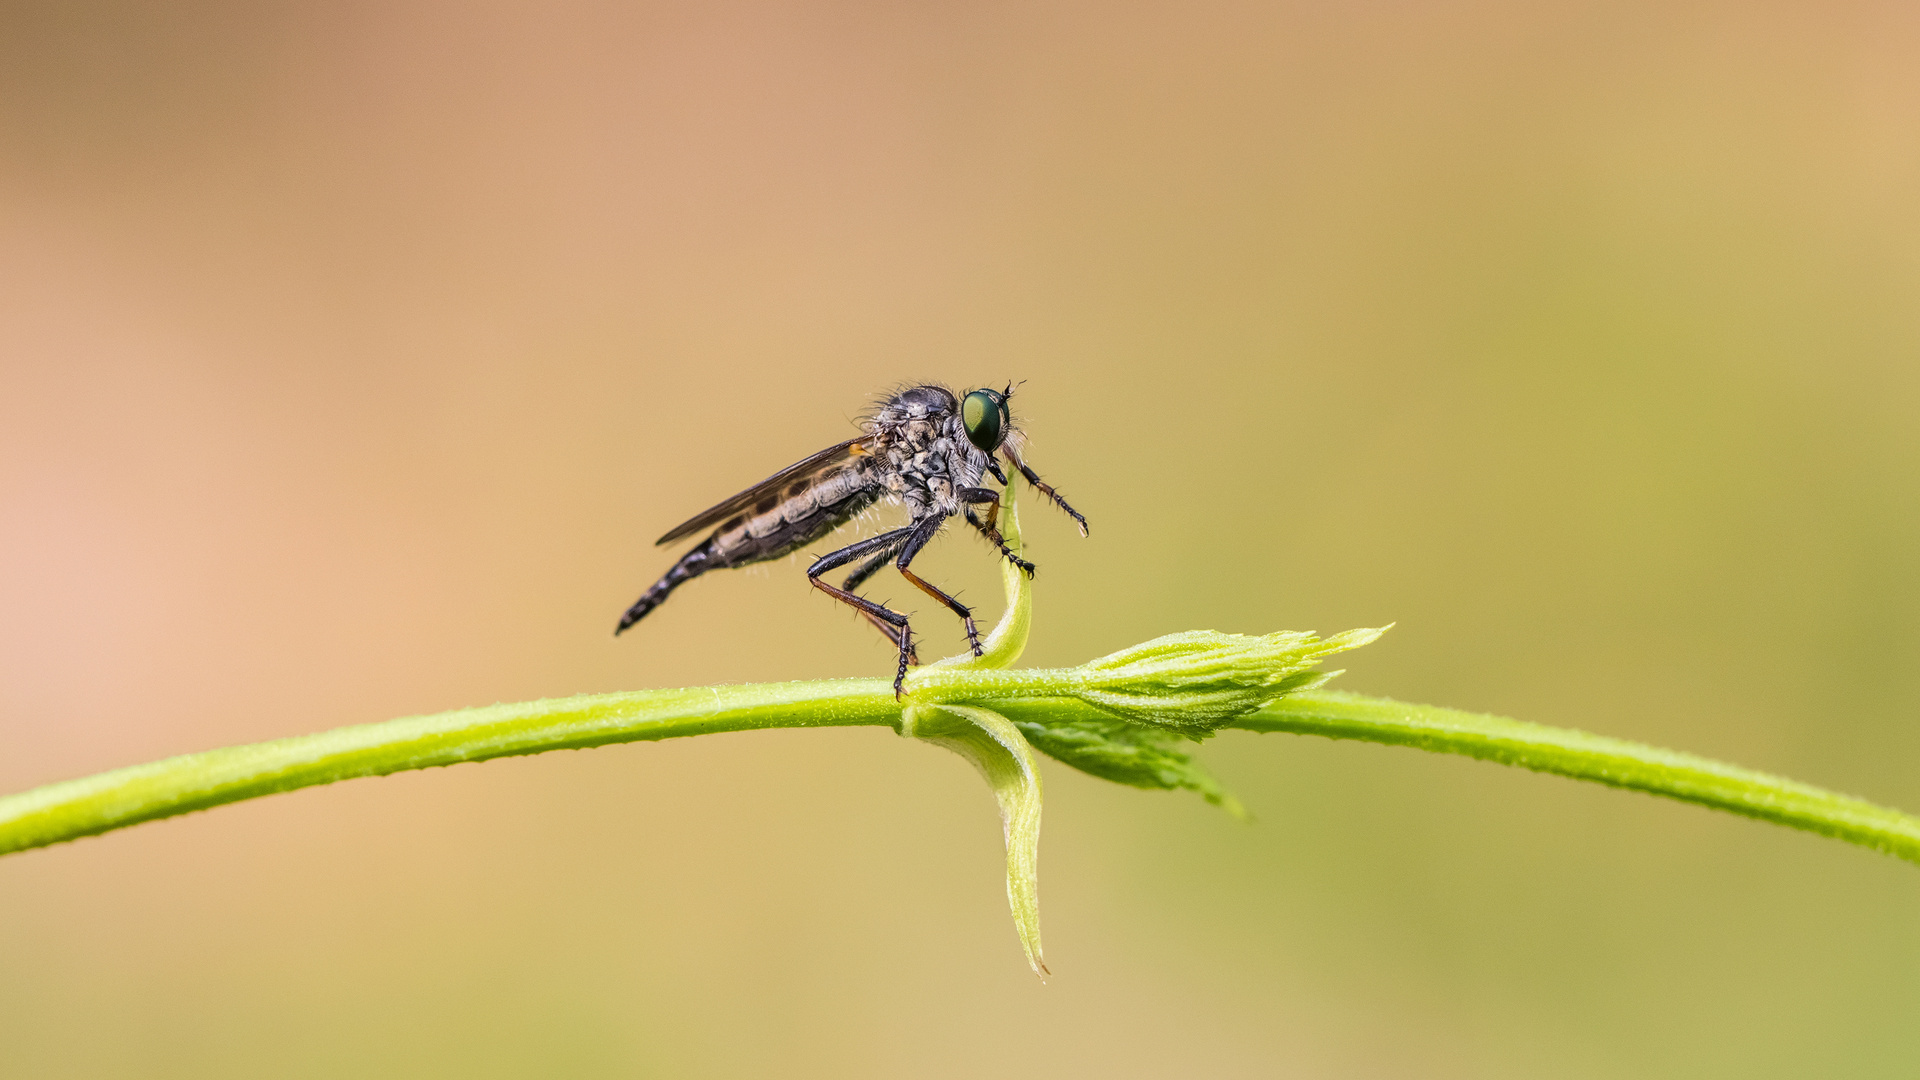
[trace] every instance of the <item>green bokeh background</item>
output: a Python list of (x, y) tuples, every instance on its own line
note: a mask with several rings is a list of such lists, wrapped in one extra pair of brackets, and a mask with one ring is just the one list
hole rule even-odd
[[(447, 708), (584, 691), (884, 672), (879, 637), (806, 587), (798, 563), (702, 579), (618, 642), (611, 623), (669, 559), (650, 540), (698, 508), (848, 432), (872, 394), (903, 379), (1024, 383), (1015, 401), (1039, 466), (1090, 516), (1091, 540), (1035, 505), (1026, 520), (1041, 572), (1033, 663), (1072, 663), (1170, 630), (1398, 627), (1349, 660), (1341, 686), (1655, 742), (1920, 809), (1920, 8), (1909, 2), (1458, 3), (360, 5), (16, 4), (0, 6), (0, 791), (190, 750)], [(1028, 974), (1007, 916), (992, 799), (957, 758), (867, 730), (747, 734), (505, 761), (299, 792), (0, 861), (0, 1076), (1909, 1077), (1920, 1064), (1920, 871), (1861, 850), (1681, 805), (1413, 751), (1233, 732), (1202, 751), (1260, 818), (1247, 827), (1186, 796), (1139, 793), (1052, 768), (1041, 862), (1050, 984)], [(996, 590), (986, 547), (955, 533), (927, 556), (928, 575), (987, 603)], [(934, 653), (958, 647), (957, 631), (917, 601)]]

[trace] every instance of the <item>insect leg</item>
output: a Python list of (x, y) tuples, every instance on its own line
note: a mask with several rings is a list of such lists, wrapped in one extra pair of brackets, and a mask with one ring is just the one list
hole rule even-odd
[(899, 542), (874, 552), (870, 557), (849, 575), (843, 583), (842, 588), (850, 592), (857, 589), (882, 568), (897, 553), (900, 543), (904, 543), (904, 537)]
[[(877, 550), (847, 578), (841, 587), (846, 591), (852, 592), (857, 589), (883, 567), (897, 553), (898, 544)], [(898, 649), (902, 645), (899, 628), (862, 610), (862, 615), (873, 625)], [(906, 644), (910, 663), (918, 664), (917, 651), (909, 640)]]
[(1024, 462), (1008, 445), (1001, 450), (1031, 484), (1045, 495), (1076, 521), (1083, 536), (1088, 535), (1088, 526), (1085, 518), (1070, 506), (1066, 501), (1053, 487), (1042, 480), (1035, 471)]
[[(903, 644), (902, 638), (905, 628), (894, 626), (877, 617), (863, 611), (861, 614), (886, 637), (889, 642), (898, 650)], [(917, 653), (917, 645), (912, 639), (910, 634), (906, 634), (904, 643), (907, 665), (916, 666), (920, 663)]]
[[(963, 513), (966, 521), (982, 533), (1006, 558), (1030, 578), (1034, 576), (1035, 566), (1012, 552), (996, 527), (1000, 493), (984, 487), (962, 488), (957, 494), (963, 506)], [(970, 504), (991, 503), (988, 519), (983, 522), (975, 513)]]
[(970, 647), (976, 657), (984, 654), (970, 609), (956, 599), (915, 575), (909, 568), (909, 563), (945, 523), (945, 515), (934, 515), (911, 527), (913, 531), (896, 560), (897, 570), (912, 583), (962, 618)]
[(896, 697), (902, 696), (904, 676), (914, 652), (908, 616), (829, 584), (819, 577), (826, 572), (881, 550), (892, 550), (909, 541), (919, 526), (907, 526), (853, 544), (819, 558), (806, 570), (811, 585), (858, 610), (885, 633), (895, 643), (899, 653), (899, 663), (894, 686)]

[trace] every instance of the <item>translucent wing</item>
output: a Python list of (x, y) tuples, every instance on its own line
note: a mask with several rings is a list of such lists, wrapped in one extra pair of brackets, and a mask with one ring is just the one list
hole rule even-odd
[(717, 524), (765, 500), (778, 500), (787, 486), (796, 482), (806, 480), (832, 466), (857, 454), (866, 436), (860, 436), (822, 450), (788, 467), (676, 527), (658, 540), (656, 545), (666, 545)]

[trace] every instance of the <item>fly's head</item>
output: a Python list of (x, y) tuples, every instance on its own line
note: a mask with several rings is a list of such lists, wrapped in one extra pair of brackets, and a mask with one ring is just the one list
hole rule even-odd
[(1015, 387), (1010, 384), (1000, 391), (982, 388), (969, 392), (961, 402), (958, 419), (969, 443), (980, 452), (977, 463), (980, 471), (991, 474), (1004, 485), (1006, 477), (995, 458), (996, 451), (1004, 450), (1011, 458), (1020, 444), (1020, 433), (1013, 423), (1008, 403)]
[(1014, 429), (1008, 404), (1013, 388), (1009, 385), (1004, 391), (983, 388), (970, 391), (960, 403), (960, 420), (968, 440), (990, 459)]
[[(870, 430), (883, 439), (897, 468), (909, 473), (924, 472), (943, 474), (959, 487), (976, 486), (988, 472), (1004, 482), (1004, 476), (993, 457), (1010, 439), (1017, 445), (1018, 435), (1007, 404), (1014, 387), (976, 389), (958, 397), (942, 386), (924, 385), (902, 389), (881, 402), (869, 421)], [(941, 460), (935, 465), (925, 455)]]

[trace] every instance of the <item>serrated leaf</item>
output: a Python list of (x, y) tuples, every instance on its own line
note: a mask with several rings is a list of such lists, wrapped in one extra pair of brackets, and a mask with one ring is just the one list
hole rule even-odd
[(1098, 719), (1058, 722), (1018, 721), (1014, 722), (1032, 746), (1057, 760), (1096, 777), (1144, 789), (1191, 790), (1235, 816), (1243, 818), (1247, 815), (1241, 804), (1221, 787), (1217, 780), (1184, 749), (1189, 737), (1161, 728), (1152, 728), (1119, 720)]
[(1326, 656), (1370, 643), (1385, 631), (1381, 629), (1356, 629), (1324, 638), (1302, 631), (1285, 631), (1257, 636), (1198, 631), (1171, 634), (1119, 651), (1074, 669), (1074, 697), (1122, 720), (1195, 734), (1205, 733), (1292, 692), (1317, 688), (1333, 676), (1311, 670)]

